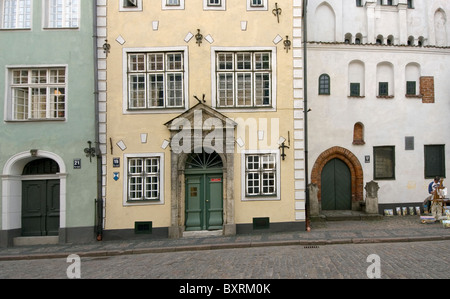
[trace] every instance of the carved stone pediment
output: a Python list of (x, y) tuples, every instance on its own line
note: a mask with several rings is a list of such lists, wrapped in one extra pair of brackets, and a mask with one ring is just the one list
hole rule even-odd
[(234, 121), (223, 114), (212, 108), (202, 103), (198, 103), (198, 104), (176, 117), (165, 123), (170, 131), (180, 131), (183, 125), (187, 125), (189, 123), (192, 129), (211, 130), (211, 126), (215, 126), (217, 130), (218, 128), (227, 129), (234, 129), (237, 125)]

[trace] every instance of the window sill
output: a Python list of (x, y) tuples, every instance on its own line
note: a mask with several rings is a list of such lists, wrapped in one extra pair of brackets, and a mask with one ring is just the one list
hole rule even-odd
[(66, 118), (59, 118), (55, 119), (34, 119), (18, 120), (14, 120), (8, 119), (10, 120), (5, 120), (5, 122), (10, 123), (27, 123), (44, 122), (65, 122), (66, 120)]
[(366, 97), (364, 96), (348, 96), (348, 98), (362, 99)]
[(405, 97), (408, 98), (416, 98), (420, 99), (424, 96), (420, 95), (410, 95), (406, 94)]
[(134, 206), (151, 205), (156, 205), (165, 204), (160, 200), (126, 200), (126, 202), (122, 205), (127, 206)]
[(0, 31), (30, 31), (33, 29), (31, 28), (0, 28)]
[(269, 195), (265, 195), (267, 196), (247, 196), (243, 198), (242, 197), (242, 201), (278, 201), (280, 200), (279, 196), (275, 195), (271, 196)]
[(54, 31), (58, 30), (62, 30), (66, 31), (69, 30), (73, 30), (75, 31), (80, 29), (80, 27), (78, 26), (76, 27), (43, 27), (43, 30)]
[(391, 99), (395, 97), (393, 95), (387, 96), (383, 96), (377, 95), (379, 96), (375, 96), (380, 99)]

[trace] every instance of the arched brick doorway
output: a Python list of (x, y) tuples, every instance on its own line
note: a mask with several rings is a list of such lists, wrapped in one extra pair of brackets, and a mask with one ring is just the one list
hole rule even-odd
[(359, 202), (363, 201), (363, 172), (362, 167), (359, 161), (355, 155), (350, 151), (344, 148), (337, 146), (335, 146), (323, 152), (317, 159), (312, 169), (311, 174), (311, 183), (317, 185), (318, 189), (317, 197), (319, 202), (319, 207), (321, 202), (321, 176), (323, 169), (328, 162), (334, 159), (339, 159), (345, 163), (348, 167), (350, 171), (351, 177), (351, 188), (352, 206), (352, 210), (359, 210), (360, 208)]

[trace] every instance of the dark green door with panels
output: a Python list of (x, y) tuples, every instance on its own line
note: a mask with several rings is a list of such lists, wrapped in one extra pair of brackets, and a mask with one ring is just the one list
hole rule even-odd
[(347, 165), (341, 159), (333, 159), (326, 164), (322, 171), (321, 178), (321, 194), (322, 210), (351, 210), (351, 174)]
[(22, 236), (55, 236), (59, 234), (60, 206), (60, 184), (59, 180), (32, 180), (30, 181), (22, 181)]
[(222, 162), (220, 157), (215, 153), (209, 154), (204, 152), (199, 154), (192, 154), (187, 162), (185, 172), (185, 227), (186, 231), (215, 230), (222, 229), (223, 225), (223, 181)]

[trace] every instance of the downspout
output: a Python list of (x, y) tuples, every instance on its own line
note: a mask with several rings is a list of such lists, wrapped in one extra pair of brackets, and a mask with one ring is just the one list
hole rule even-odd
[(97, 47), (98, 43), (97, 26), (97, 0), (92, 1), (93, 5), (93, 47), (94, 69), (94, 91), (95, 121), (95, 140), (97, 163), (97, 198), (95, 202), (96, 206), (96, 238), (98, 241), (102, 241), (103, 225), (103, 211), (102, 188), (102, 156), (100, 148), (99, 115), (99, 100), (98, 77), (98, 51)]
[(311, 231), (310, 222), (310, 200), (309, 187), (308, 154), (308, 105), (308, 99), (307, 86), (308, 88), (307, 79), (307, 8), (308, 0), (303, 0), (302, 10), (303, 9), (302, 15), (303, 43), (303, 61), (304, 95), (304, 128), (305, 168), (305, 202), (306, 220), (306, 231)]

